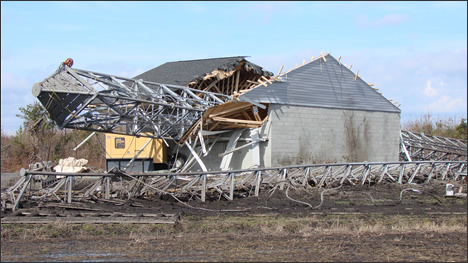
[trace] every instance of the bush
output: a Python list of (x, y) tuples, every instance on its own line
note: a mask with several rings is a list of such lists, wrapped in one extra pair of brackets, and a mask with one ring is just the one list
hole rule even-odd
[(60, 130), (54, 125), (47, 112), (42, 105), (37, 102), (20, 108), (21, 114), (16, 115), (23, 119), (23, 123), (17, 131), (15, 135), (8, 135), (4, 133), (2, 128), (1, 137), (1, 164), (2, 172), (17, 172), (22, 168), (28, 168), (29, 164), (37, 162), (48, 161), (52, 161), (55, 166), (59, 160), (69, 157), (74, 157), (77, 159), (84, 158), (88, 160), (88, 167), (99, 169), (105, 168), (105, 142), (103, 133), (97, 133), (76, 151), (72, 150), (87, 137), (91, 132), (87, 131), (66, 129)]
[(462, 118), (459, 122), (456, 117), (452, 118), (446, 118), (444, 119), (436, 118), (429, 113), (421, 115), (419, 119), (409, 120), (403, 122), (402, 127), (403, 130), (407, 130), (412, 132), (423, 133), (427, 135), (444, 137), (458, 139), (463, 140), (467, 140), (467, 127), (466, 118)]

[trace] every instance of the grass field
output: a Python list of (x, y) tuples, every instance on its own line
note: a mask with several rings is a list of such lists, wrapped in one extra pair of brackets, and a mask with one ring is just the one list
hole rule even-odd
[(3, 224), (1, 232), (2, 242), (2, 261), (178, 261), (354, 261), (467, 261), (467, 215), (355, 215), (314, 215), (297, 217), (293, 216), (262, 214), (243, 216), (220, 214), (214, 216), (184, 215), (177, 224), (71, 224), (58, 221), (54, 223), (41, 225)]

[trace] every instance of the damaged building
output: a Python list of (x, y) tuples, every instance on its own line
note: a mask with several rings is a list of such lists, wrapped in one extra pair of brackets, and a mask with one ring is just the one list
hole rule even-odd
[(52, 118), (60, 128), (79, 129), (106, 133), (107, 170), (113, 167), (125, 170), (132, 162), (141, 164), (135, 170), (146, 171), (164, 169), (175, 171), (215, 171), (321, 163), (378, 162), (399, 161), (400, 135), (400, 109), (373, 87), (331, 55), (322, 52), (320, 56), (290, 70), (275, 75), (241, 56), (169, 62), (134, 77), (127, 78), (72, 68), (72, 59), (62, 63), (57, 71), (45, 80), (34, 85), (32, 92), (46, 108)]
[(399, 156), (400, 126), (400, 109), (338, 60), (328, 53), (286, 72), (280, 72), (276, 75), (249, 61), (244, 56), (169, 62), (132, 78), (146, 81), (184, 86), (206, 92), (212, 92), (232, 96), (231, 100), (206, 109), (203, 114), (184, 134), (179, 140), (167, 141), (168, 152), (172, 157), (180, 160), (180, 171), (202, 171), (233, 170), (260, 167), (270, 167), (300, 164), (353, 162), (398, 161)]
[[(236, 193), (244, 197), (252, 195), (259, 197), (261, 189), (284, 190), (287, 198), (290, 187), (334, 187), (345, 184), (350, 185), (384, 182), (415, 184), (437, 180), (461, 180), (466, 174), (466, 141), (457, 140), (400, 130), (400, 109), (359, 76), (331, 55), (322, 53), (319, 57), (285, 72), (280, 71), (276, 75), (249, 61), (243, 56), (169, 62), (132, 78), (121, 77), (85, 70), (72, 68), (73, 60), (69, 58), (49, 77), (33, 85), (32, 92), (45, 108), (59, 128), (77, 129), (105, 133), (107, 168), (105, 173), (79, 174), (58, 174), (65, 177), (56, 180), (57, 171), (46, 173), (53, 176), (53, 181), (41, 181), (42, 187), (52, 186), (35, 201), (45, 197), (60, 198), (54, 193), (65, 186), (67, 204), (72, 202), (74, 176), (98, 176), (99, 178), (81, 191), (80, 201), (100, 192), (105, 199), (138, 197), (168, 194), (180, 201), (179, 197), (198, 198), (204, 203), (207, 197), (220, 199), (233, 200)], [(29, 170), (21, 169), (22, 179), (8, 190), (8, 199), (14, 212), (19, 206), (20, 199), (36, 175), (44, 175), (35, 164)], [(95, 133), (91, 133), (76, 149)]]

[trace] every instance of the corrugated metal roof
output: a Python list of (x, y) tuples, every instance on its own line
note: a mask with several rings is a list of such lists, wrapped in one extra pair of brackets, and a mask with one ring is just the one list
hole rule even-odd
[[(182, 61), (168, 62), (146, 72), (134, 77), (133, 79), (141, 79), (148, 81), (167, 84), (171, 84), (183, 86), (187, 86), (192, 81), (198, 81), (206, 75), (216, 69), (226, 71), (231, 71), (235, 69), (241, 61), (245, 60), (245, 56), (236, 56), (234, 57), (227, 57), (207, 59), (192, 60)], [(264, 72), (260, 66), (246, 60), (250, 67), (258, 74), (264, 74)], [(265, 71), (271, 75), (273, 73)]]
[(395, 112), (402, 112), (399, 108), (394, 105), (365, 82), (359, 76), (355, 81), (355, 74), (329, 54), (325, 56), (326, 62), (321, 57), (297, 68), (289, 71), (283, 74), (279, 77), (281, 81), (270, 84), (267, 87), (260, 85), (240, 96), (261, 103), (270, 103), (343, 109), (368, 110), (372, 111)]

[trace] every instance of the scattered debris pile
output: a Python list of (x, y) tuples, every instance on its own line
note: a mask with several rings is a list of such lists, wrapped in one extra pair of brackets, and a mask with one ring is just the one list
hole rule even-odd
[(56, 171), (54, 172), (71, 173), (80, 173), (89, 170), (86, 166), (88, 164), (88, 160), (84, 159), (77, 159), (73, 157), (69, 157), (64, 159), (60, 159), (57, 166), (56, 166), (52, 168)]

